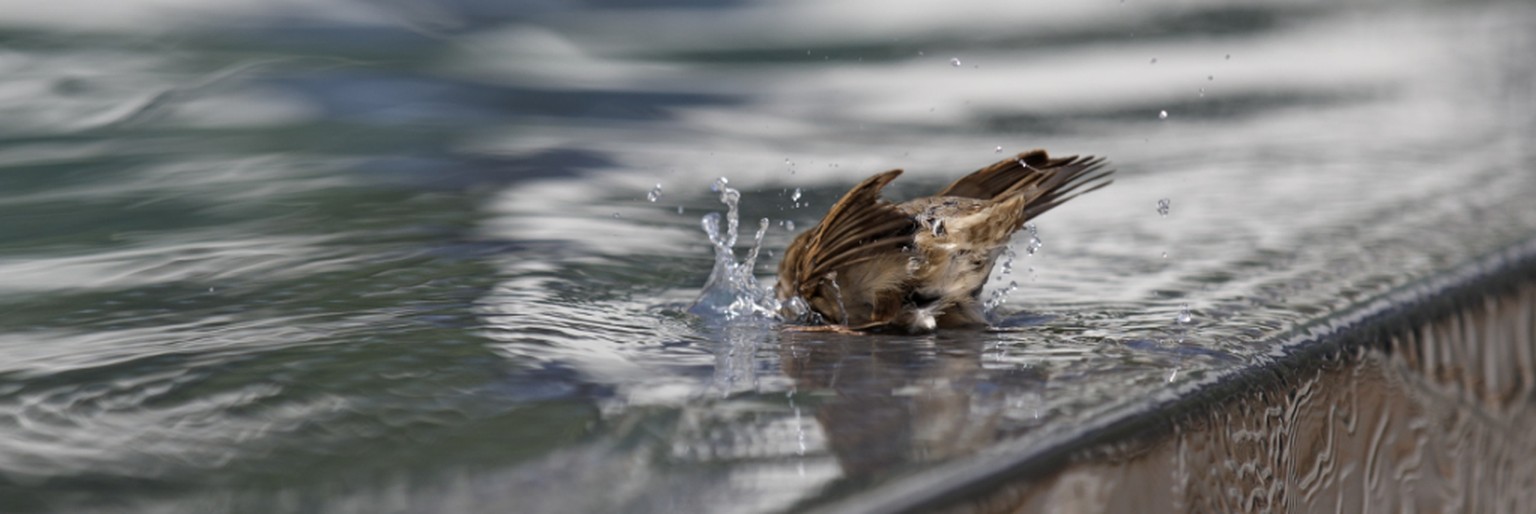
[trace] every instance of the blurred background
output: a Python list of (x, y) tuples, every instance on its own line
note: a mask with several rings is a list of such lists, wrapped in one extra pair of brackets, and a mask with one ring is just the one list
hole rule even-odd
[[(804, 508), (1009, 440), (1070, 432), (1079, 420), (1265, 355), (1258, 343), (1321, 316), (1535, 235), (1536, 9), (1526, 2), (1085, 1), (696, 1), (280, 0), (263, 2), (57, 0), (0, 4), (0, 512), (84, 512), (766, 512)], [(721, 176), (740, 191), (744, 248), (762, 218), (768, 223), (758, 275), (771, 283), (777, 253), (851, 185), (876, 171), (907, 169), (889, 194), (909, 198), (1004, 157), (1039, 146), (1057, 154), (1106, 155), (1118, 170), (1117, 183), (1040, 218), (1035, 249), (1023, 235), (987, 291), (1001, 330), (869, 342), (787, 338), (771, 327), (720, 325), (685, 313), (714, 261), (699, 217), (725, 208), (708, 186)]]

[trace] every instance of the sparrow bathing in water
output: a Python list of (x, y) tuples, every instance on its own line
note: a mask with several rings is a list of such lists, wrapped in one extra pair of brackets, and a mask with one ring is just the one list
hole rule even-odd
[(976, 171), (952, 183), (934, 195), (894, 204), (880, 197), (882, 189), (903, 172), (898, 169), (877, 174), (859, 183), (834, 204), (820, 223), (795, 238), (787, 248), (780, 266), (776, 293), (787, 319), (823, 326), (801, 328), (846, 332), (927, 333), (936, 329), (986, 326), (980, 294), (994, 264), (1012, 236), (1032, 219), (1074, 197), (1108, 185), (1112, 171), (1104, 168), (1104, 158), (1070, 156), (1052, 159), (1044, 150), (1031, 150)]

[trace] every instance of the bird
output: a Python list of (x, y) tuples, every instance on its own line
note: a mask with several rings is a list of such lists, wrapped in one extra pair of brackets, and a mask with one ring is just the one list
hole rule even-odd
[(941, 328), (984, 328), (987, 322), (980, 295), (995, 262), (1013, 235), (1031, 220), (1073, 198), (1109, 185), (1113, 172), (1104, 158), (1078, 155), (1056, 158), (1037, 148), (1015, 155), (962, 177), (932, 195), (896, 204), (881, 197), (882, 190), (903, 172), (899, 168), (868, 177), (844, 194), (817, 224), (796, 236), (784, 251), (775, 288), (781, 316), (796, 330), (853, 333), (930, 333)]

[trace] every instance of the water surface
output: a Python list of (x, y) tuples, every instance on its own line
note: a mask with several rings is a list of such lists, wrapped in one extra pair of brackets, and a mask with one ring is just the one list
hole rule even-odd
[[(0, 502), (8, 512), (527, 511), (764, 512), (816, 505), (1007, 441), (1052, 441), (1087, 420), (1271, 355), (1263, 341), (1306, 328), (1307, 322), (1536, 236), (1533, 64), (1535, 12), (1521, 3), (1328, 6), (1267, 2), (1168, 5), (1134, 2), (1015, 4), (976, 2), (895, 8), (882, 3), (547, 3), (513, 8), (468, 1), (232, 9), (218, 5), (123, 3), (86, 18), (50, 10), (0, 13), (0, 368)], [(771, 282), (777, 253), (856, 181), (892, 167), (908, 171), (888, 192), (901, 199), (928, 192), (971, 170), (1030, 147), (1110, 157), (1118, 182), (1039, 218), (1040, 252), (1016, 238), (1011, 271), (995, 270), (994, 290), (1016, 283), (996, 312), (998, 330), (870, 339), (781, 333), (769, 323), (714, 324), (686, 313), (713, 260), (699, 217), (723, 208), (708, 186), (721, 175), (742, 191), (743, 227), (770, 218), (758, 276)]]

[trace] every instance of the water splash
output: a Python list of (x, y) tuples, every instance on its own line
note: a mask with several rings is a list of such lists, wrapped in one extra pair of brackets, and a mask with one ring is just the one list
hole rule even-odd
[[(1007, 302), (1008, 297), (1019, 288), (1017, 281), (1011, 281), (1006, 287), (995, 289), (989, 294), (988, 299), (983, 302), (983, 310), (989, 315), (993, 314), (997, 309)], [(1005, 247), (1004, 253), (999, 260), (999, 269), (995, 280), (1000, 280), (1004, 276), (1012, 274), (1014, 263), (1019, 257), (1013, 246)], [(1038, 241), (1032, 237), (1029, 245), (1025, 248), (1039, 248), (1035, 245)]]
[(691, 313), (702, 316), (730, 320), (749, 317), (764, 319), (777, 319), (780, 305), (771, 289), (760, 284), (753, 273), (763, 240), (770, 223), (768, 218), (761, 218), (752, 246), (742, 261), (737, 263), (734, 247), (738, 239), (740, 191), (727, 186), (728, 180), (722, 176), (711, 185), (711, 190), (719, 193), (721, 202), (727, 206), (725, 232), (721, 231), (720, 223), (722, 217), (719, 212), (711, 212), (701, 218), (701, 225), (715, 250), (715, 260), (713, 268), (700, 295), (689, 309)]
[(1189, 304), (1183, 304), (1176, 316), (1175, 320), (1176, 322), (1174, 330), (1177, 342), (1181, 344), (1185, 342), (1188, 335), (1193, 316)]
[(990, 298), (983, 303), (984, 312), (991, 314), (998, 308), (1005, 304), (1010, 295), (1020, 287), (1017, 281), (1011, 281), (1006, 287), (992, 291)]
[(1040, 251), (1043, 247), (1043, 240), (1039, 237), (1037, 225), (1030, 223), (1024, 227), (1030, 236), (1025, 249), (1028, 255), (1034, 255)]

